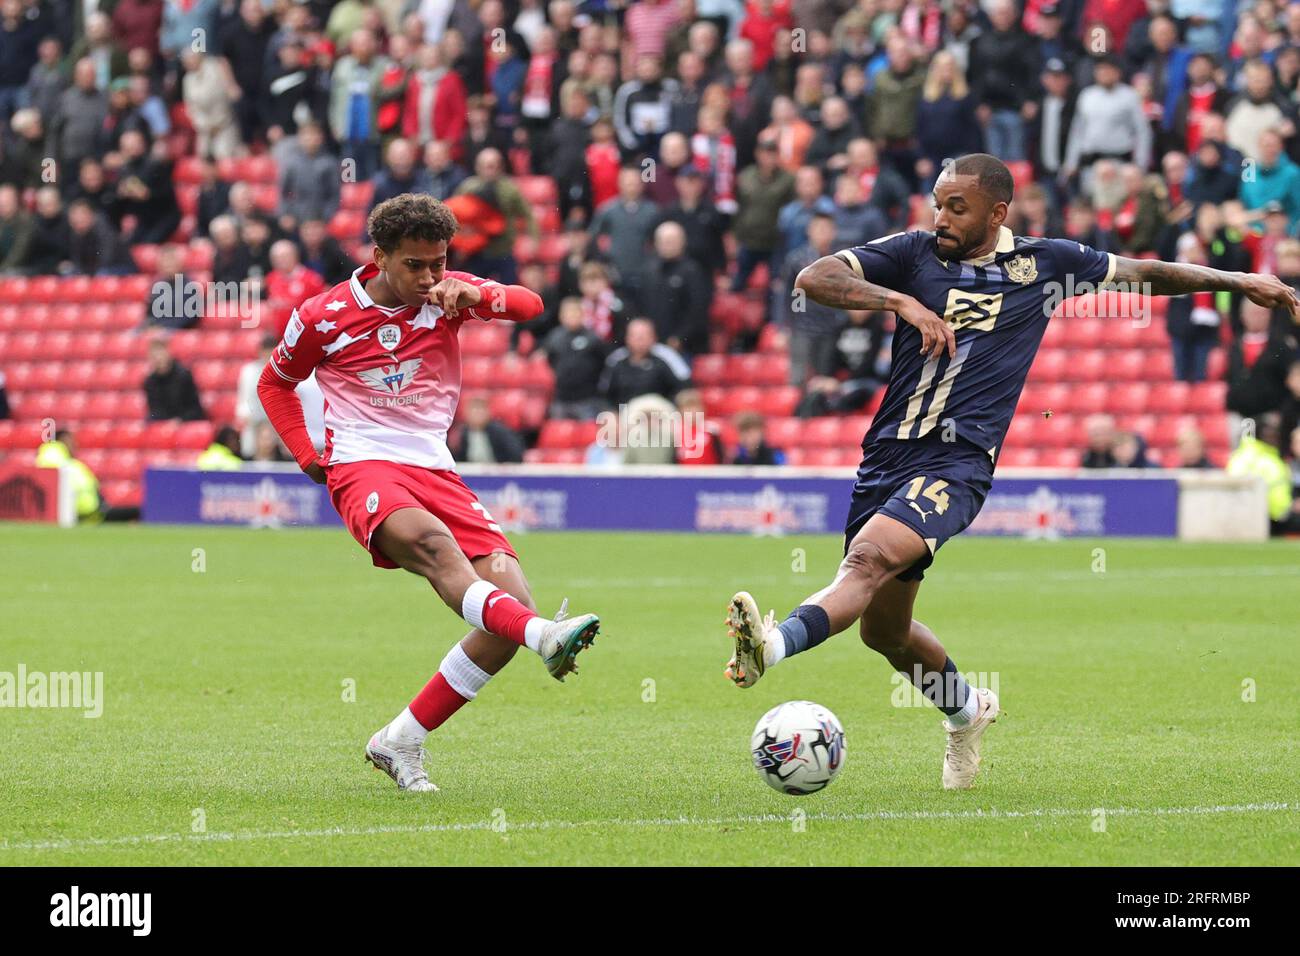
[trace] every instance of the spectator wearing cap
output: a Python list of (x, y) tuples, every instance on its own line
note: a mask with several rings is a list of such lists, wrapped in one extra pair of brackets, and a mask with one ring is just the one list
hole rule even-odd
[(1152, 149), (1152, 130), (1139, 97), (1132, 87), (1122, 82), (1121, 68), (1114, 57), (1105, 57), (1094, 65), (1094, 84), (1080, 92), (1070, 131), (1064, 170), (1071, 175), (1090, 166), (1100, 158), (1131, 160), (1144, 170), (1149, 168)]
[(1276, 130), (1266, 129), (1259, 134), (1258, 161), (1252, 170), (1253, 176), (1241, 175), (1240, 198), (1246, 209), (1262, 213), (1269, 203), (1278, 203), (1287, 213), (1290, 229), (1294, 230), (1300, 222), (1300, 167), (1283, 151), (1283, 139)]
[(733, 223), (733, 230), (738, 244), (737, 267), (732, 283), (732, 291), (742, 291), (753, 271), (760, 263), (768, 263), (770, 273), (775, 271), (771, 259), (779, 244), (778, 218), (781, 208), (794, 197), (794, 177), (779, 165), (776, 138), (763, 138), (757, 145), (754, 164), (742, 171), (737, 181), (738, 212)]
[(657, 227), (654, 234), (654, 253), (645, 266), (642, 288), (653, 291), (653, 295), (647, 295), (645, 313), (654, 323), (658, 337), (676, 352), (689, 355), (707, 351), (709, 344), (709, 310), (713, 295), (712, 277), (686, 254), (686, 234), (682, 226), (674, 222), (664, 222)]
[[(1061, 8), (1053, 0), (1049, 0), (1038, 8), (1037, 15), (1033, 28), (1033, 33), (1036, 39), (1041, 69), (1045, 69), (1048, 60), (1058, 59), (1065, 63), (1067, 69), (1071, 69), (1079, 57), (1077, 42), (1072, 42), (1066, 31)], [(1027, 9), (1026, 22), (1030, 18)]]
[(685, 165), (676, 176), (677, 200), (663, 210), (658, 223), (675, 222), (684, 229), (686, 236), (686, 255), (697, 263), (709, 278), (726, 269), (727, 259), (724, 244), (727, 222), (707, 196), (703, 173), (692, 165)]
[(918, 101), (916, 119), (919, 153), (914, 172), (923, 193), (931, 190), (942, 168), (943, 159), (981, 151), (983, 144), (981, 130), (975, 117), (974, 103), (965, 78), (951, 53), (941, 50), (934, 54)]
[(1034, 39), (1020, 30), (1015, 5), (1009, 0), (992, 0), (987, 6), (991, 27), (973, 40), (970, 52), (970, 65), (966, 72), (972, 82), (972, 93), (978, 105), (977, 115), (984, 128), (987, 151), (1007, 162), (1022, 160), (1026, 157), (1024, 122), (1033, 117), (1037, 106), (1031, 98), (1040, 61)]
[(1039, 79), (1044, 93), (1037, 114), (1028, 126), (1029, 159), (1033, 163), (1036, 179), (1050, 182), (1058, 192), (1056, 198), (1059, 204), (1062, 197), (1059, 193), (1059, 177), (1064, 167), (1068, 144), (1068, 138), (1077, 102), (1077, 92), (1073, 87), (1071, 74), (1067, 65), (1062, 59), (1054, 58), (1047, 61)]

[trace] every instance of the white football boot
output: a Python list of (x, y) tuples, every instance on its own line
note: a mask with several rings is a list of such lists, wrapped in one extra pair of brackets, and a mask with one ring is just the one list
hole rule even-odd
[(995, 722), (1000, 712), (998, 697), (989, 689), (979, 688), (971, 691), (978, 696), (977, 712), (971, 722), (965, 726), (955, 727), (945, 720), (943, 725), (948, 734), (942, 774), (942, 782), (945, 789), (966, 789), (971, 787), (979, 770), (981, 738), (990, 725)]
[(565, 598), (554, 620), (545, 626), (538, 650), (551, 676), (562, 682), (567, 673), (576, 673), (577, 667), (575, 659), (577, 654), (591, 645), (599, 631), (599, 617), (591, 613), (570, 618), (567, 614), (568, 599)]
[(758, 607), (753, 597), (747, 591), (736, 592), (729, 604), (726, 621), (729, 635), (734, 641), (734, 653), (724, 672), (726, 677), (739, 687), (744, 688), (754, 686), (766, 669), (765, 648), (769, 640), (783, 640), (776, 623), (774, 610), (769, 613), (766, 619), (761, 618)]
[(387, 726), (374, 734), (365, 748), (365, 757), (376, 769), (386, 772), (397, 784), (399, 789), (415, 792), (437, 792), (439, 788), (429, 780), (423, 766), (424, 749), (419, 743), (389, 736)]

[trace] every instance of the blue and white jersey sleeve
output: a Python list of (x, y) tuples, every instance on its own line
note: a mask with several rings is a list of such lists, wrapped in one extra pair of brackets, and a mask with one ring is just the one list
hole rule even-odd
[(915, 233), (897, 233), (835, 253), (847, 263), (861, 279), (893, 290), (902, 291), (912, 272), (912, 263), (915, 247)]
[(1069, 239), (1049, 239), (1047, 243), (1055, 258), (1059, 276), (1063, 279), (1067, 276), (1072, 276), (1074, 287), (1085, 283), (1094, 287), (1099, 287), (1110, 283), (1114, 278), (1117, 266), (1117, 259), (1113, 254), (1102, 252)]

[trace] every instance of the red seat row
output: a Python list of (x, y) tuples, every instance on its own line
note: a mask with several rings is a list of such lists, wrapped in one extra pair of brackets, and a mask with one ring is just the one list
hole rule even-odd
[[(1168, 382), (1173, 378), (1172, 355), (1168, 350), (1154, 350), (1120, 351), (1100, 349), (1077, 350), (1044, 348), (1040, 350), (1029, 373), (1028, 382)], [(1217, 348), (1211, 352), (1206, 375), (1211, 379), (1221, 379), (1226, 369), (1226, 355), (1223, 349)]]
[(1227, 388), (1225, 381), (1210, 381), (1193, 384), (1166, 381), (1153, 384), (1142, 382), (1105, 382), (1042, 384), (1030, 382), (1022, 392), (1016, 409), (1021, 413), (1064, 413), (1087, 414), (1102, 412), (1117, 414), (1174, 414), (1185, 413), (1200, 414), (1223, 413)]
[(695, 357), (692, 368), (692, 378), (699, 387), (730, 385), (781, 386), (789, 381), (789, 360), (785, 354), (750, 353), (746, 354), (706, 354)]
[(152, 284), (151, 276), (144, 275), (118, 276), (86, 276), (64, 277), (63, 276), (8, 277), (0, 281), (0, 304), (22, 304), (101, 303), (117, 301), (136, 303), (144, 301)]

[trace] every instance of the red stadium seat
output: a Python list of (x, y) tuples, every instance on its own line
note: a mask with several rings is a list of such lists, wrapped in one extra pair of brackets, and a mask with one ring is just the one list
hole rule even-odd
[(1063, 322), (1066, 347), (1073, 349), (1090, 349), (1097, 348), (1100, 344), (1104, 327), (1103, 320), (1095, 318), (1072, 317)]
[(1228, 362), (1226, 349), (1217, 346), (1211, 352), (1208, 359), (1206, 369), (1206, 377), (1213, 381), (1222, 381), (1226, 375)]
[(1124, 382), (1112, 384), (1109, 389), (1107, 397), (1106, 410), (1115, 415), (1134, 414), (1143, 414), (1149, 411), (1150, 386), (1140, 382)]
[(1071, 389), (1071, 407), (1075, 414), (1086, 415), (1104, 411), (1108, 400), (1109, 386), (1103, 383), (1077, 384)]
[(1065, 373), (1068, 380), (1078, 382), (1095, 382), (1104, 380), (1108, 378), (1108, 361), (1107, 352), (1097, 349), (1079, 351), (1071, 354)]
[(236, 421), (236, 414), (237, 396), (235, 390), (227, 390), (202, 396), (202, 400), (210, 421), (218, 423), (230, 423)]
[(1060, 448), (1047, 450), (1040, 453), (1037, 464), (1038, 467), (1065, 469), (1078, 468), (1083, 454), (1075, 449)]
[(558, 202), (558, 189), (556, 183), (551, 177), (543, 176), (521, 176), (514, 179), (515, 184), (523, 195), (524, 200), (531, 205), (551, 205)]
[(765, 424), (765, 437), (770, 445), (788, 449), (803, 444), (804, 420), (790, 417), (774, 417), (767, 420)]
[(844, 466), (842, 453), (839, 449), (827, 447), (821, 448), (811, 448), (805, 447), (803, 451), (802, 460), (803, 465), (807, 467), (828, 468), (839, 468)]
[(1035, 382), (1057, 382), (1065, 380), (1068, 353), (1062, 349), (1041, 349), (1038, 354), (1029, 372), (1028, 381)]
[(86, 303), (96, 301), (100, 294), (97, 290), (98, 281), (88, 276), (75, 276), (64, 280), (61, 290), (61, 301), (65, 303)]
[(529, 431), (535, 431), (541, 428), (546, 418), (549, 403), (546, 396), (530, 394), (525, 397), (521, 410), (521, 427)]
[(805, 420), (801, 438), (795, 443), (804, 447), (838, 447), (840, 444), (841, 420), (834, 417), (820, 417)]
[(1039, 452), (1032, 448), (1007, 446), (999, 456), (998, 465), (1002, 467), (1036, 467), (1039, 463)]
[(46, 425), (39, 421), (0, 421), (0, 450), (11, 452), (34, 450), (44, 441), (46, 433)]
[(785, 331), (777, 325), (767, 324), (763, 328), (760, 334), (757, 349), (761, 353), (786, 353), (788, 349), (788, 337)]
[(32, 303), (57, 303), (61, 298), (60, 290), (63, 282), (58, 276), (44, 275), (33, 277), (28, 284), (27, 299)]
[(350, 183), (342, 183), (340, 189), (340, 208), (365, 213), (369, 210), (373, 194), (374, 180), (367, 180), (362, 182)]
[(1226, 401), (1227, 383), (1220, 381), (1199, 382), (1191, 385), (1187, 407), (1187, 411), (1200, 415), (1218, 414), (1223, 413), (1226, 407)]
[(695, 357), (692, 364), (692, 378), (697, 386), (702, 387), (726, 384), (728, 379), (729, 356), (716, 354), (703, 354)]
[(1148, 404), (1149, 410), (1155, 413), (1170, 414), (1180, 414), (1187, 410), (1190, 399), (1191, 386), (1187, 383), (1178, 381), (1168, 382), (1161, 381), (1151, 386), (1148, 398)]
[(154, 450), (175, 448), (183, 424), (173, 421), (148, 422), (140, 444), (142, 448)]
[(757, 410), (766, 416), (787, 416), (793, 414), (801, 398), (801, 393), (798, 387), (784, 385), (777, 387), (771, 387), (761, 390)]
[(1154, 383), (1161, 383), (1170, 382), (1173, 378), (1173, 356), (1167, 348), (1147, 349), (1144, 353), (1142, 376), (1144, 380)]
[(521, 379), (521, 386), (527, 390), (548, 395), (554, 390), (555, 378), (549, 363), (543, 354), (539, 353), (524, 363), (524, 373)]
[(872, 416), (848, 416), (840, 419), (840, 444), (845, 447), (852, 448), (860, 450), (863, 439), (872, 423)]
[[(206, 448), (212, 443), (214, 428), (211, 422), (206, 421), (183, 422), (177, 427), (176, 438), (176, 447), (184, 449), (201, 450)], [(151, 427), (156, 427), (156, 423), (151, 423)]]
[(1135, 318), (1129, 317), (1118, 317), (1101, 319), (1102, 325), (1100, 343), (1104, 347), (1112, 349), (1135, 350), (1142, 348), (1142, 337), (1141, 330), (1135, 326)]
[(1146, 353), (1142, 350), (1125, 351), (1113, 350), (1107, 353), (1106, 373), (1104, 377), (1119, 382), (1136, 382), (1142, 380), (1145, 365)]

